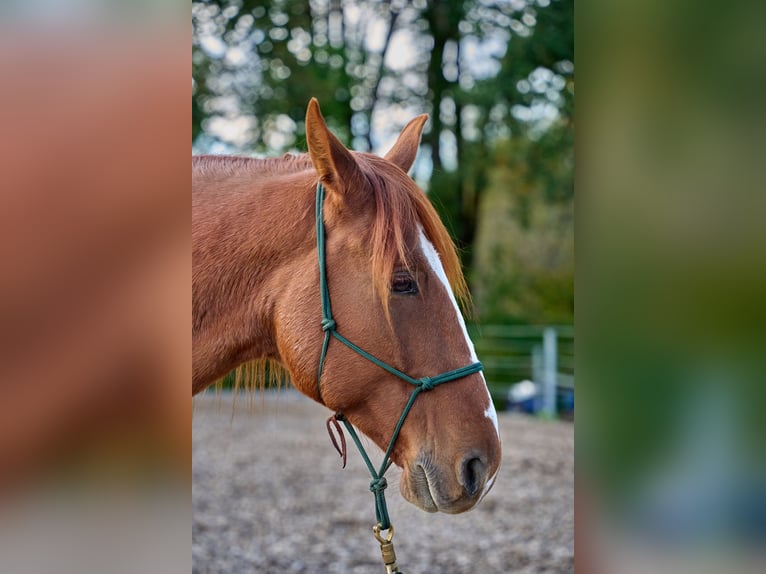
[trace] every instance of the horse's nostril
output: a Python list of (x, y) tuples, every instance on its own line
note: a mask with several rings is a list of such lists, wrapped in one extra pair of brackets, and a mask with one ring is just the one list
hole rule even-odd
[(485, 467), (482, 461), (478, 458), (470, 458), (465, 460), (462, 469), (462, 483), (469, 496), (475, 496), (483, 486), (485, 479)]

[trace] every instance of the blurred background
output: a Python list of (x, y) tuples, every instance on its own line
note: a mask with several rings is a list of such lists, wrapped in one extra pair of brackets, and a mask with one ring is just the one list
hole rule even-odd
[[(475, 303), (472, 332), (498, 407), (505, 408), (509, 401), (526, 411), (573, 416), (574, 390), (574, 8), (572, 0), (341, 1), (233, 1), (193, 1), (192, 102), (192, 141), (194, 153), (231, 153), (243, 155), (280, 155), (286, 152), (305, 152), (304, 117), (309, 98), (317, 97), (330, 127), (352, 149), (383, 154), (389, 149), (402, 127), (417, 114), (430, 114), (413, 176), (428, 194), (457, 243)], [(525, 381), (510, 397), (511, 385)]]

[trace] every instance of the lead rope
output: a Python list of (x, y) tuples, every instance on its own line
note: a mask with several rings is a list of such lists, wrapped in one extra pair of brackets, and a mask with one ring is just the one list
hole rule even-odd
[[(431, 377), (413, 378), (382, 361), (353, 343), (337, 332), (331, 309), (331, 303), (326, 274), (325, 241), (325, 230), (323, 216), (324, 188), (321, 182), (317, 184), (316, 203), (316, 227), (322, 316), (321, 325), (324, 335), (317, 373), (317, 390), (319, 399), (322, 403), (321, 379), (331, 336), (358, 354), (390, 373), (415, 386), (394, 429), (379, 469), (376, 469), (366, 452), (353, 426), (340, 411), (328, 419), (327, 428), (334, 446), (341, 455), (345, 468), (346, 456), (346, 448), (345, 439), (339, 422), (343, 424), (357, 447), (371, 475), (370, 490), (374, 496), (377, 523), (373, 528), (373, 533), (381, 547), (381, 551), (387, 574), (402, 574), (398, 568), (392, 541), (394, 530), (389, 518), (385, 497), (387, 482), (384, 475), (391, 465), (391, 455), (402, 427), (418, 395), (422, 392), (430, 390), (438, 385), (473, 374), (482, 370), (482, 364), (478, 362)], [(341, 446), (339, 447), (332, 431), (333, 425), (339, 434)], [(381, 535), (381, 531), (388, 531), (385, 537)]]

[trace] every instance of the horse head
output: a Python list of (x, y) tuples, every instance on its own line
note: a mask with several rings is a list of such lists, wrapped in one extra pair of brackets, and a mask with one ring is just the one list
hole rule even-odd
[[(392, 367), (417, 380), (464, 367), (477, 361), (457, 300), (468, 296), (455, 246), (424, 193), (407, 174), (415, 160), (426, 115), (415, 118), (403, 130), (394, 146), (384, 158), (348, 150), (328, 129), (315, 99), (311, 101), (306, 115), (306, 134), (314, 182), (324, 187), (320, 226), (324, 226), (326, 279), (335, 329), (344, 337)], [(490, 488), (500, 464), (501, 450), (494, 408), (482, 373), (474, 371), (418, 395), (391, 450), (391, 460), (403, 470), (400, 486), (403, 497), (424, 510), (457, 513), (473, 507)], [(385, 451), (398, 420), (413, 391), (413, 386), (331, 337), (323, 352), (324, 337), (315, 242), (312, 252), (296, 258), (300, 263), (283, 275), (283, 287), (275, 298), (274, 328), (280, 359), (289, 369), (295, 386), (303, 393), (339, 412)]]

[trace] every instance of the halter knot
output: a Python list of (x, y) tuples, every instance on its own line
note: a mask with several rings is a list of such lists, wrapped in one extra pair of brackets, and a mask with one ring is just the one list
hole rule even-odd
[(381, 476), (372, 480), (370, 484), (370, 491), (377, 494), (383, 492), (387, 487), (387, 481), (385, 477)]
[(322, 330), (326, 332), (327, 331), (334, 331), (336, 327), (336, 323), (333, 319), (329, 318), (326, 318), (321, 321)]
[(430, 377), (424, 377), (419, 380), (419, 388), (423, 391), (428, 391), (434, 388), (435, 386), (434, 380)]

